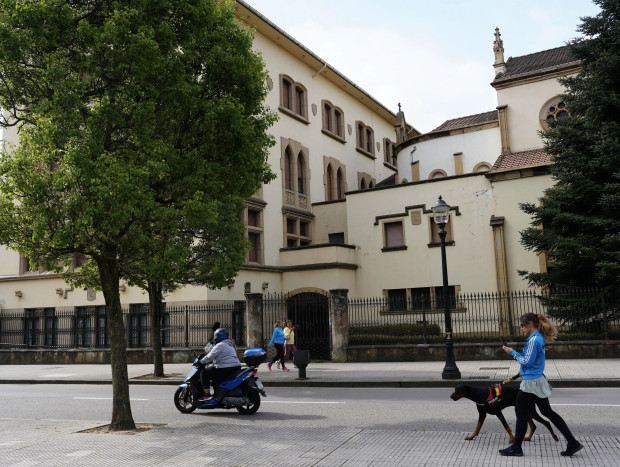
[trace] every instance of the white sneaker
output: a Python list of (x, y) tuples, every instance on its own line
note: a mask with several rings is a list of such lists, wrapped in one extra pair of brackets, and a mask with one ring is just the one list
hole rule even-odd
[(278, 361), (277, 365), (277, 369), (281, 369), (281, 365)]

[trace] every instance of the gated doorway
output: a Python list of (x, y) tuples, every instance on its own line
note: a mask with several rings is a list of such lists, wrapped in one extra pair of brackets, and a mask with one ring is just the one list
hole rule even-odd
[(309, 350), (311, 360), (331, 360), (330, 339), (330, 320), (329, 297), (323, 294), (314, 292), (304, 292), (289, 297), (286, 302), (287, 316), (287, 320), (292, 320), (295, 330), (295, 339), (296, 345), (299, 350)]
[[(280, 320), (285, 321), (292, 320), (295, 330), (295, 344), (298, 350), (309, 350), (311, 360), (331, 360), (330, 312), (329, 297), (328, 293), (312, 292), (303, 292), (292, 295), (288, 294), (266, 294), (263, 298), (263, 336), (266, 348), (272, 336), (274, 323)], [(275, 355), (271, 350), (269, 358)]]

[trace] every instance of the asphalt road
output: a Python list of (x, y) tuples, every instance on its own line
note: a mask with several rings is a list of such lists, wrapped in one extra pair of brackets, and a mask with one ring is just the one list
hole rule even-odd
[[(350, 427), (383, 430), (437, 431), (471, 433), (476, 425), (477, 411), (473, 403), (464, 399), (456, 402), (449, 399), (451, 389), (441, 388), (267, 388), (268, 397), (263, 399), (261, 407), (254, 416), (242, 416), (235, 410), (196, 411), (192, 414), (180, 414), (173, 405), (175, 386), (131, 385), (130, 389), (132, 413), (135, 421), (142, 423), (169, 423), (195, 419), (197, 423), (232, 424), (258, 426), (267, 430), (285, 424), (292, 428)], [(1, 385), (0, 394), (0, 418), (15, 420), (69, 420), (92, 421), (94, 426), (109, 423), (112, 409), (112, 387), (108, 385), (38, 385)], [(615, 388), (589, 388), (577, 389), (559, 388), (554, 390), (551, 401), (555, 410), (563, 416), (576, 436), (616, 436), (620, 429), (620, 392)], [(505, 432), (496, 417), (488, 417), (481, 433)], [(504, 413), (510, 425), (514, 427), (514, 411), (508, 408)], [(540, 427), (539, 434), (546, 434), (544, 427)]]

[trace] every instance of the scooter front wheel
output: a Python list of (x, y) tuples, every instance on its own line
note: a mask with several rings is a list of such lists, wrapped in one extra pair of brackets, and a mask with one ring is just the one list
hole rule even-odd
[(196, 405), (194, 402), (194, 398), (192, 392), (189, 387), (179, 387), (175, 393), (174, 398), (175, 407), (182, 413), (192, 413), (196, 409)]
[(240, 414), (245, 415), (251, 415), (255, 413), (259, 409), (261, 401), (260, 396), (258, 392), (254, 390), (249, 390), (248, 395), (249, 403), (243, 406), (237, 406), (236, 408)]

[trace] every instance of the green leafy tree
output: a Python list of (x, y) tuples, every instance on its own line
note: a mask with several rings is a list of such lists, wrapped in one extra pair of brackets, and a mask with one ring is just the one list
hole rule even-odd
[(595, 0), (602, 10), (596, 17), (584, 17), (578, 29), (586, 37), (573, 40), (568, 45), (573, 56), (581, 61), (582, 70), (576, 75), (559, 79), (566, 89), (563, 99), (571, 115), (550, 125), (549, 129), (543, 133), (545, 149), (553, 158), (551, 173), (556, 184), (544, 192), (539, 204), (521, 204), (522, 210), (532, 216), (531, 226), (522, 232), (522, 243), (527, 249), (546, 254), (551, 267), (547, 273), (520, 272), (533, 284), (557, 287), (583, 287), (618, 288), (620, 273), (620, 145), (620, 0)]
[(129, 399), (125, 332), (118, 287), (120, 278), (136, 254), (163, 225), (182, 233), (168, 238), (167, 250), (177, 249), (176, 240), (188, 243), (183, 230), (187, 219), (203, 217), (216, 224), (223, 204), (229, 199), (234, 203), (256, 191), (271, 175), (267, 163), (268, 148), (273, 142), (267, 131), (276, 117), (263, 105), (266, 94), (264, 63), (251, 49), (252, 35), (236, 23), (232, 8), (215, 0), (135, 0), (130, 2), (78, 0), (0, 1), (0, 104), (9, 116), (1, 125), (19, 129), (19, 146), (4, 151), (0, 163), (0, 241), (30, 258), (33, 264), (54, 268), (64, 266), (75, 251), (90, 257), (98, 277), (84, 280), (99, 284), (104, 296), (110, 329), (113, 390), (112, 430), (135, 428)]
[(138, 243), (132, 243), (132, 250), (128, 252), (127, 259), (121, 273), (122, 277), (131, 285), (139, 286), (148, 292), (151, 318), (151, 343), (153, 351), (154, 375), (164, 376), (160, 322), (164, 311), (163, 299), (166, 293), (186, 285), (200, 285), (212, 288), (220, 288), (232, 282), (245, 257), (248, 245), (244, 235), (244, 225), (241, 221), (241, 215), (244, 208), (243, 200), (230, 197), (220, 202), (210, 216), (182, 216), (182, 220), (171, 223), (162, 223), (156, 231), (150, 224), (151, 234)]

